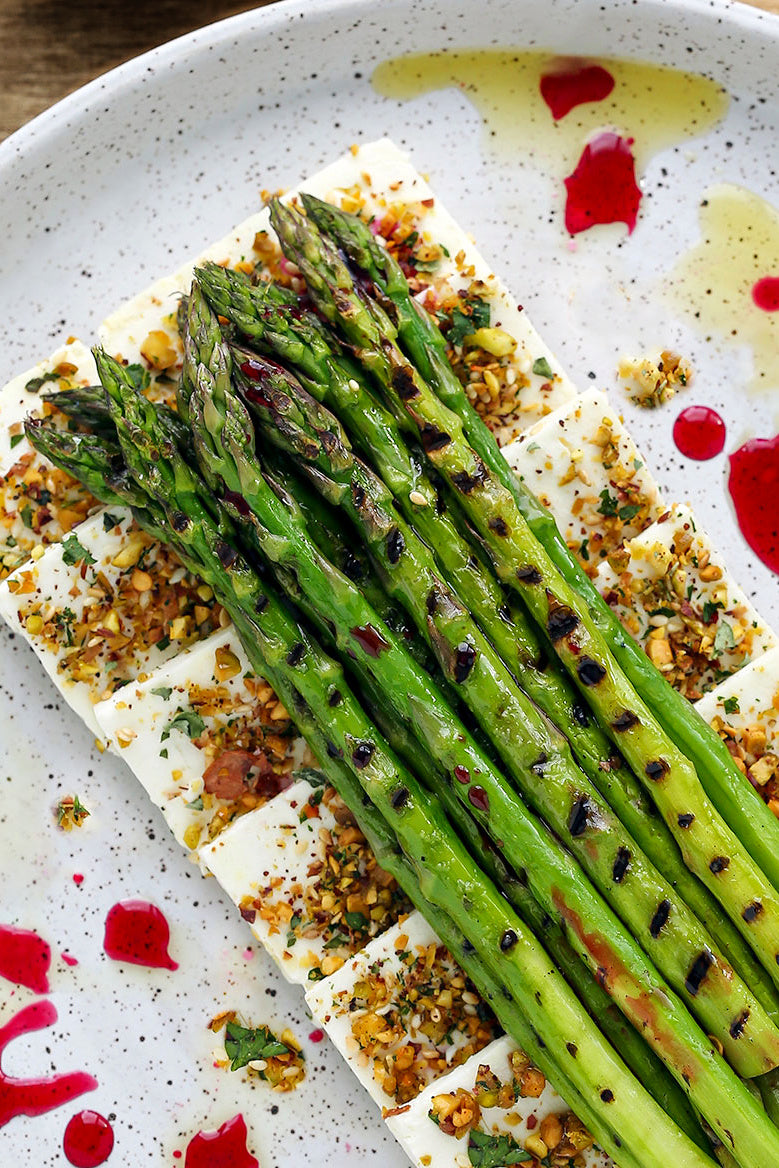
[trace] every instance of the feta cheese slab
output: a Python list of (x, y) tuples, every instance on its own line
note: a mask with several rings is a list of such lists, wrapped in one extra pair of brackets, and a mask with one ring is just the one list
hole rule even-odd
[[(127, 509), (114, 508), (94, 514), (59, 544), (52, 544), (9, 575), (0, 585), (0, 615), (29, 643), (68, 704), (99, 737), (94, 704), (125, 683), (153, 670), (209, 629), (210, 608), (202, 602), (203, 624), (196, 625), (197, 582), (158, 544), (139, 531)], [(155, 608), (163, 596), (169, 605), (178, 604), (181, 616), (162, 616)]]
[(237, 817), (262, 804), (292, 782), (289, 774), (295, 764), (304, 762), (305, 743), (291, 732), (288, 716), (265, 681), (255, 675), (233, 628), (228, 626), (171, 659), (143, 680), (131, 683), (96, 705), (93, 711), (108, 746), (124, 759), (165, 818), (177, 841), (194, 853)]
[(779, 648), (775, 648), (748, 665), (703, 697), (696, 705), (696, 709), (724, 740), (739, 765), (774, 813), (779, 815)]
[(332, 789), (301, 779), (262, 807), (239, 818), (199, 851), (202, 864), (214, 875), (290, 982), (306, 985), (337, 970), (372, 938), (395, 922), (410, 907), (394, 883), (380, 869), (346, 809)]
[(778, 643), (776, 637), (730, 574), (711, 541), (687, 505), (675, 504), (655, 523), (600, 565), (596, 579), (597, 587), (627, 629), (636, 638), (669, 682), (689, 699), (694, 700)]
[[(484, 1098), (484, 1088), (480, 1084), (488, 1080), (502, 1084), (512, 1084), (517, 1076), (517, 1055), (524, 1060), (515, 1043), (504, 1035), (443, 1077), (432, 1082), (408, 1106), (398, 1108), (396, 1114), (387, 1117), (387, 1125), (417, 1168), (469, 1168), (472, 1162), (468, 1152), (469, 1134), (459, 1137), (449, 1133), (445, 1122), (435, 1123), (429, 1113), (436, 1108), (435, 1098), (466, 1090)], [(481, 1114), (477, 1129), (483, 1138), (507, 1137), (523, 1149), (527, 1139), (542, 1132), (544, 1117), (552, 1115), (564, 1116), (569, 1110), (565, 1102), (547, 1081), (538, 1097), (512, 1097), (508, 1108), (481, 1105)], [(609, 1168), (614, 1164), (607, 1155), (595, 1147), (591, 1147), (582, 1153), (586, 1168)]]
[(97, 375), (93, 355), (79, 340), (58, 348), (50, 357), (13, 379), (0, 390), (0, 579), (25, 562), (35, 546), (55, 543), (98, 506), (86, 489), (59, 470), (32, 448), (24, 433), (23, 423), (28, 414), (41, 412), (42, 403), (37, 393), (47, 390), (52, 392), (96, 383)]
[[(575, 395), (576, 390), (527, 317), (455, 220), (444, 208), (424, 178), (413, 167), (407, 155), (386, 138), (357, 148), (285, 194), (287, 201), (303, 190), (353, 210), (369, 213), (382, 222), (386, 216), (405, 218), (436, 258), (429, 286), (419, 290), (419, 297), (435, 309), (443, 286), (455, 293), (479, 285), (479, 296), (490, 305), (490, 325), (513, 339), (513, 350), (497, 363), (499, 374), (504, 368), (516, 390), (518, 406), (511, 420), (516, 429), (538, 419)], [(199, 255), (121, 306), (102, 323), (99, 332), (101, 342), (111, 354), (131, 362), (142, 361), (156, 377), (168, 378), (180, 371), (182, 350), (177, 320), (178, 296), (189, 290), (194, 266), (207, 260), (252, 270), (267, 259), (274, 240), (267, 209), (261, 209)], [(480, 391), (489, 395), (489, 386), (477, 378)]]
[(659, 517), (663, 510), (659, 489), (643, 457), (605, 393), (590, 389), (526, 430), (502, 450), (517, 477), (550, 509), (567, 543), (589, 575), (594, 575), (602, 561), (624, 542), (634, 538)]
[(489, 1043), (501, 1029), (482, 1003), (449, 953), (420, 913), (415, 912), (378, 936), (333, 975), (311, 986), (305, 995), (308, 1006), (375, 1102), (385, 1109), (406, 1103), (428, 1084)]

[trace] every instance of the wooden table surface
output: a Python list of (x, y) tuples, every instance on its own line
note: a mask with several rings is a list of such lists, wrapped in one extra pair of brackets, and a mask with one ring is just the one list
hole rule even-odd
[[(103, 0), (0, 0), (0, 140), (71, 91), (120, 63), (166, 41), (230, 15), (274, 1), (262, 0), (244, 4), (219, 0)], [(779, 0), (747, 0), (761, 8), (779, 13)]]

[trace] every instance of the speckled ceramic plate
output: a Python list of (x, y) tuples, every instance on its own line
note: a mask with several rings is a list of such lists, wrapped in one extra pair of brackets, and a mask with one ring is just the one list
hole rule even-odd
[[(779, 138), (779, 21), (735, 3), (574, 0), (385, 0), (379, 4), (306, 0), (248, 13), (168, 45), (100, 79), (67, 99), (0, 146), (0, 318), (5, 322), (0, 381), (31, 365), (72, 332), (90, 341), (97, 323), (111, 308), (256, 209), (260, 190), (289, 185), (361, 139), (388, 134), (408, 150), (507, 281), (578, 382), (615, 389), (615, 366), (621, 353), (671, 345), (691, 358), (698, 377), (686, 400), (714, 405), (728, 423), (727, 453), (749, 436), (776, 433), (779, 396), (745, 393), (752, 361), (750, 350), (703, 334), (660, 295), (678, 258), (698, 241), (697, 206), (711, 183), (739, 184), (766, 198), (775, 192), (776, 143)], [(3, 1067), (14, 1074), (83, 1068), (97, 1075), (101, 1086), (81, 1103), (115, 1118), (117, 1165), (174, 1165), (189, 1136), (243, 1111), (262, 1167), (398, 1164), (403, 1156), (334, 1050), (308, 1044), (310, 1077), (296, 1095), (279, 1097), (212, 1068), (207, 1020), (219, 1009), (234, 1007), (276, 1026), (290, 1025), (305, 1044), (310, 1026), (300, 994), (284, 985), (217, 888), (186, 861), (120, 761), (97, 753), (84, 727), (61, 704), (27, 648), (0, 633), (3, 798), (0, 813), (3, 919), (37, 928), (53, 943), (52, 998), (60, 1012), (58, 1025), (8, 1049)], [(369, 82), (376, 63), (396, 54), (440, 48), (506, 46), (649, 61), (712, 75), (731, 95), (727, 117), (702, 137), (667, 146), (643, 166), (644, 206), (638, 228), (590, 232), (572, 249), (563, 227), (559, 191), (540, 159), (502, 152), (483, 130), (479, 114), (463, 92), (453, 89), (402, 102), (380, 96)], [(779, 619), (778, 581), (749, 554), (732, 517), (725, 488), (726, 456), (695, 464), (677, 456), (670, 435), (677, 404), (653, 413), (625, 411), (669, 497), (690, 499), (766, 618)], [(102, 953), (102, 924), (113, 901), (147, 895), (162, 906), (170, 920), (177, 973), (159, 973), (109, 962)], [(45, 1168), (63, 1164), (62, 1135), (70, 1108), (36, 1119), (17, 1119), (0, 1132), (1, 1162)], [(83, 831), (65, 836), (53, 830), (52, 807), (58, 794), (76, 788), (94, 812)], [(2, 983), (2, 1021), (30, 998)], [(65, 950), (80, 961), (71, 968), (58, 957)]]

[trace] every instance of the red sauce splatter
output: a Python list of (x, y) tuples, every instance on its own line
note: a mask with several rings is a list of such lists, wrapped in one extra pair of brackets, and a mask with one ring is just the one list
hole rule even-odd
[(366, 654), (372, 657), (377, 658), (381, 653), (389, 648), (389, 644), (379, 631), (370, 624), (363, 626), (356, 626), (351, 629), (351, 633)]
[(752, 289), (752, 297), (756, 306), (767, 312), (779, 311), (779, 276), (768, 276), (760, 279), (755, 283)]
[(309, 1040), (313, 1043), (319, 1043), (323, 1041), (325, 1033), (322, 1029), (314, 1029), (309, 1035)]
[(16, 984), (24, 986), (38, 993), (47, 993), (49, 989), (47, 974), (51, 963), (51, 949), (47, 942), (35, 932), (11, 926), (0, 926), (0, 976)]
[(178, 965), (167, 953), (170, 936), (168, 923), (160, 910), (149, 902), (138, 900), (127, 900), (114, 905), (109, 911), (105, 924), (104, 948), (107, 955), (114, 960), (156, 968), (177, 969)]
[(607, 131), (599, 134), (586, 145), (574, 172), (565, 181), (567, 194), (565, 214), (565, 227), (573, 236), (596, 225), (622, 222), (627, 225), (629, 234), (635, 229), (640, 201), (642, 196), (635, 177), (635, 165), (632, 149), (633, 139), (625, 139), (613, 132)]
[(682, 454), (693, 460), (704, 461), (716, 456), (723, 450), (726, 436), (726, 428), (722, 417), (714, 410), (707, 406), (695, 405), (686, 408), (681, 412), (674, 423), (673, 432), (674, 442)]
[(560, 120), (572, 109), (581, 104), (604, 100), (613, 90), (615, 83), (613, 76), (602, 66), (578, 63), (564, 69), (543, 75), (540, 82), (540, 91), (543, 99), (549, 108), (555, 121)]
[(84, 875), (80, 873), (74, 873), (72, 877), (73, 881), (76, 885), (81, 885), (84, 880)]
[(750, 547), (769, 568), (779, 574), (779, 517), (777, 513), (777, 501), (779, 497), (779, 435), (772, 439), (753, 439), (742, 446), (730, 456), (729, 490), (733, 501), (740, 529)]
[(215, 1131), (198, 1133), (190, 1142), (186, 1150), (185, 1168), (259, 1168), (258, 1160), (247, 1151), (246, 1144), (247, 1130), (243, 1116), (238, 1114)]
[(79, 964), (78, 960), (70, 954), (66, 952), (62, 952), (61, 955), (62, 960), (70, 967), (74, 967)]
[[(22, 1115), (34, 1117), (67, 1103), (76, 1097), (97, 1087), (98, 1083), (93, 1077), (83, 1072), (56, 1074), (46, 1078), (19, 1079), (10, 1077), (0, 1069), (0, 1128), (13, 1118)], [(14, 1038), (53, 1025), (57, 1018), (57, 1013), (53, 1004), (47, 1001), (38, 1001), (20, 1011), (0, 1029), (0, 1056)]]
[(95, 1111), (85, 1110), (73, 1116), (68, 1123), (64, 1134), (63, 1147), (66, 1158), (77, 1168), (96, 1168), (107, 1160), (113, 1150), (114, 1142), (114, 1133), (109, 1121)]

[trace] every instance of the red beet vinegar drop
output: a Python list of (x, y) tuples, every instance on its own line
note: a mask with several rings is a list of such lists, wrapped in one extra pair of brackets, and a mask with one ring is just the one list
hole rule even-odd
[(728, 485), (741, 531), (750, 547), (769, 568), (779, 575), (779, 452), (779, 435), (772, 439), (753, 439), (742, 446), (730, 456), (730, 472)]
[(604, 131), (588, 142), (573, 173), (565, 180), (566, 192), (565, 225), (570, 234), (578, 234), (596, 225), (623, 222), (631, 234), (635, 227), (642, 194), (636, 182), (634, 157), (632, 151), (633, 139), (625, 139), (612, 131)]
[(198, 1133), (190, 1142), (186, 1150), (185, 1168), (259, 1168), (258, 1160), (247, 1151), (246, 1144), (247, 1129), (242, 1115), (238, 1114), (215, 1131)]
[(574, 63), (569, 67), (543, 75), (540, 81), (540, 91), (543, 99), (549, 108), (555, 121), (559, 120), (578, 105), (597, 102), (605, 99), (613, 90), (615, 83), (613, 76), (602, 66), (594, 64)]
[(107, 1160), (113, 1150), (114, 1142), (114, 1133), (110, 1123), (98, 1113), (90, 1110), (84, 1110), (73, 1116), (66, 1126), (63, 1142), (63, 1149), (66, 1157), (75, 1168), (97, 1168)]
[(695, 405), (686, 408), (681, 412), (674, 423), (673, 432), (674, 442), (682, 454), (691, 459), (705, 461), (719, 454), (725, 446), (726, 430), (724, 421), (716, 411), (707, 406)]
[(104, 950), (112, 960), (142, 965), (153, 968), (178, 969), (178, 964), (167, 954), (170, 935), (168, 922), (158, 908), (148, 902), (140, 900), (128, 900), (117, 903), (110, 909), (106, 920), (104, 940)]
[(0, 925), (0, 976), (19, 985), (23, 985), (37, 993), (48, 993), (49, 987), (47, 975), (51, 964), (51, 949), (47, 942), (35, 932), (11, 926)]
[[(99, 1085), (93, 1077), (83, 1072), (55, 1074), (48, 1077), (22, 1079), (10, 1077), (0, 1068), (0, 1128), (15, 1117), (22, 1115), (33, 1117), (68, 1103), (85, 1092), (95, 1089)], [(0, 1028), (0, 1055), (16, 1037), (53, 1025), (57, 1018), (57, 1013), (53, 1003), (39, 1000), (20, 1011)]]
[(779, 277), (768, 276), (760, 279), (755, 283), (752, 289), (752, 297), (754, 302), (758, 307), (767, 312), (779, 311)]

